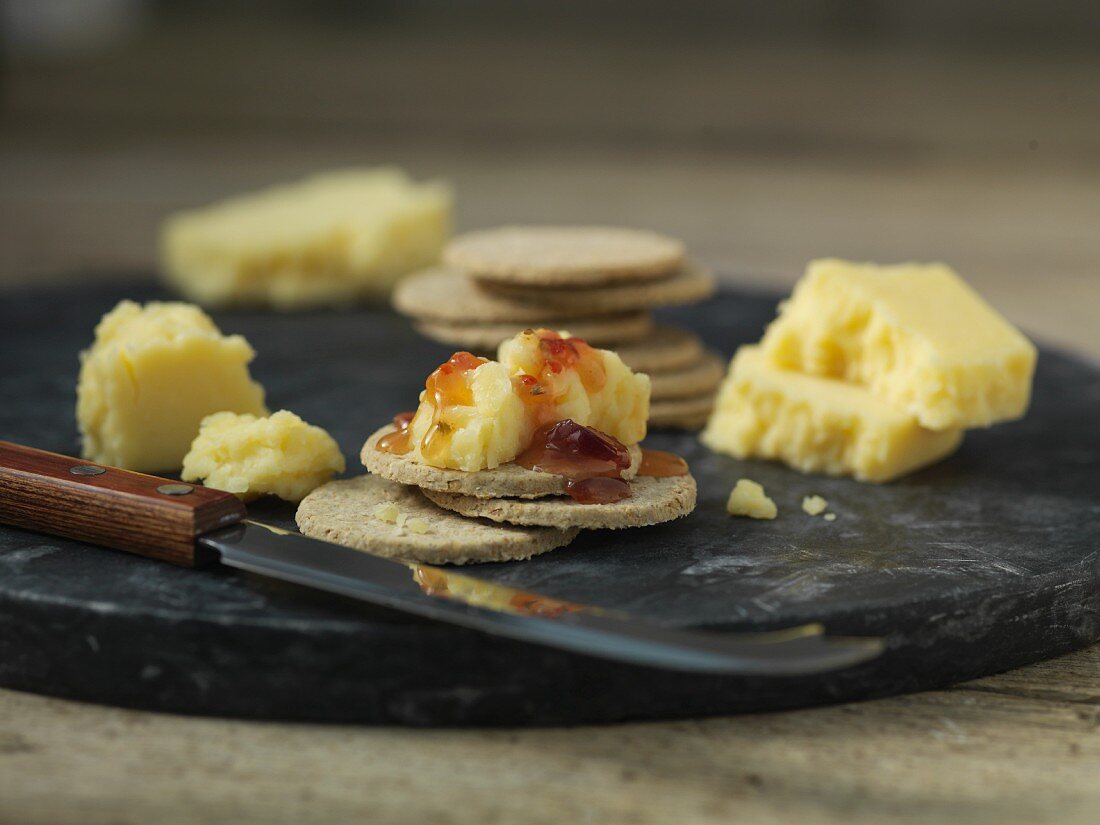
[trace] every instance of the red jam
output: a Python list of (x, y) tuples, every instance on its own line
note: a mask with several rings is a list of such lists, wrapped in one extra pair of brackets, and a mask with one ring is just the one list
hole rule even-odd
[(409, 428), (416, 413), (407, 411), (398, 414), (393, 417), (393, 424), (397, 430), (380, 438), (376, 445), (376, 449), (394, 454), (401, 455), (408, 453), (411, 449)]
[(569, 418), (550, 424), (544, 425), (536, 431), (528, 448), (516, 458), (516, 463), (525, 468), (562, 475), (566, 480), (566, 492), (579, 503), (609, 503), (621, 500), (630, 496), (629, 484), (621, 478), (621, 473), (631, 465), (631, 457), (628, 449), (615, 438), (592, 428), (580, 425)]
[(682, 476), (687, 475), (689, 470), (687, 462), (679, 456), (673, 453), (658, 450), (642, 449), (642, 460), (638, 472), (638, 476), (664, 477)]
[(602, 358), (596, 357), (595, 351), (581, 338), (562, 338), (560, 334), (551, 330), (540, 329), (536, 333), (539, 337), (539, 348), (545, 365), (544, 372), (548, 371), (552, 374), (559, 374), (568, 369), (573, 369), (577, 372), (583, 386), (589, 394), (597, 392), (602, 389), (606, 382), (606, 372), (604, 368)]

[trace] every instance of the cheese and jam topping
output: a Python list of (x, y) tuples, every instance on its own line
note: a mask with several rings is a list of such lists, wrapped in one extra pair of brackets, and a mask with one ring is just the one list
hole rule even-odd
[(419, 406), (407, 426), (383, 440), (379, 448), (393, 453), (408, 454), (427, 465), (473, 472), (511, 462), (535, 442), (539, 430), (568, 419), (576, 425), (596, 430), (624, 446), (636, 444), (645, 436), (649, 399), (649, 377), (631, 372), (614, 352), (593, 348), (580, 339), (549, 330), (527, 330), (501, 345), (498, 361), (492, 361), (463, 352), (457, 353), (428, 377)]

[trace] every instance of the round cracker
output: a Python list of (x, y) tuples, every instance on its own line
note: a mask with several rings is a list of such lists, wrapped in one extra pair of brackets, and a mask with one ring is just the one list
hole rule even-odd
[[(584, 319), (555, 319), (546, 321), (542, 324), (543, 328), (566, 330), (572, 335), (583, 339), (594, 346), (612, 345), (626, 341), (634, 341), (645, 337), (653, 326), (652, 316), (647, 313), (631, 313)], [(530, 324), (514, 323), (484, 324), (460, 324), (448, 322), (421, 321), (416, 324), (416, 328), (427, 337), (445, 344), (486, 352), (496, 350), (500, 343), (513, 337), (526, 329), (532, 328)]]
[(708, 351), (700, 361), (690, 367), (664, 372), (649, 372), (651, 384), (651, 398), (652, 402), (704, 395), (713, 395), (725, 374), (727, 360), (713, 352)]
[(595, 529), (619, 529), (657, 524), (685, 516), (694, 510), (696, 502), (696, 481), (690, 475), (662, 478), (638, 477), (631, 481), (631, 498), (608, 504), (581, 504), (565, 497), (530, 500), (505, 498), (487, 499), (433, 491), (424, 491), (425, 496), (440, 506), (465, 516), (485, 518), (493, 521), (528, 526)]
[(607, 312), (599, 307), (580, 305), (570, 309), (551, 309), (548, 305), (519, 300), (481, 288), (462, 272), (444, 267), (435, 267), (415, 273), (401, 280), (396, 287), (393, 296), (393, 305), (399, 312), (417, 319), (458, 323), (503, 323), (526, 324), (538, 327), (564, 323), (566, 319), (597, 315)]
[[(309, 493), (297, 508), (296, 521), (302, 534), (388, 558), (434, 564), (462, 564), (525, 559), (566, 545), (576, 536), (577, 530), (537, 527), (506, 526), (468, 518), (440, 508), (429, 501), (416, 489), (370, 475), (330, 482)], [(420, 519), (427, 524), (427, 533), (416, 533), (408, 527), (383, 521), (375, 514), (378, 505), (393, 502), (401, 515), (409, 519)]]
[(710, 394), (651, 402), (648, 421), (650, 426), (697, 430), (705, 425), (713, 409), (714, 403), (714, 393)]
[[(361, 461), (369, 472), (398, 483), (417, 486), (429, 490), (466, 495), (479, 498), (496, 498), (501, 497), (534, 498), (546, 496), (559, 496), (564, 494), (564, 479), (560, 475), (530, 470), (513, 463), (503, 464), (496, 468), (471, 472), (431, 466), (418, 462), (410, 455), (399, 455), (378, 450), (376, 446), (380, 438), (396, 430), (391, 424), (382, 428), (368, 438), (361, 451)], [(641, 450), (636, 444), (629, 448), (633, 464), (622, 474), (629, 479), (635, 475), (641, 460)]]
[(529, 308), (542, 307), (547, 311), (566, 313), (620, 312), (691, 303), (706, 299), (714, 293), (716, 283), (713, 273), (700, 265), (688, 262), (671, 275), (656, 280), (579, 288), (575, 286), (537, 287), (484, 280), (484, 291), (503, 301), (511, 301)]
[(651, 333), (642, 340), (619, 345), (614, 349), (626, 365), (636, 372), (650, 373), (670, 370), (693, 365), (700, 361), (704, 353), (703, 343), (699, 337), (685, 329), (657, 324)]
[(682, 242), (655, 232), (625, 228), (590, 226), (506, 226), (457, 236), (445, 247), (444, 262), (485, 280), (540, 286), (579, 286), (664, 277), (674, 272), (683, 261), (684, 249)]

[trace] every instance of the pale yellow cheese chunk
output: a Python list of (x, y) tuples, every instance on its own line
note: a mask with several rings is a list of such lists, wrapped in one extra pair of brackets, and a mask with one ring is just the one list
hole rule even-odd
[(1036, 357), (1035, 347), (948, 267), (942, 264), (908, 264), (881, 266), (828, 259), (813, 262), (760, 343), (768, 355), (778, 366), (820, 376), (841, 379), (867, 386), (872, 394), (918, 419), (923, 426), (936, 430), (981, 426), (1021, 417), (1027, 411)]
[(872, 395), (866, 388), (836, 380), (806, 375), (776, 368), (758, 346), (744, 346), (737, 352), (717, 396), (716, 407), (701, 437), (710, 449), (741, 458), (777, 459), (802, 472), (848, 475), (867, 481), (887, 481), (945, 457), (956, 449), (962, 438), (961, 430), (931, 431), (921, 427), (914, 418)]
[(263, 388), (250, 377), (248, 366), (255, 352), (241, 335), (223, 336), (211, 319), (196, 306), (180, 303), (149, 303), (145, 307), (125, 300), (104, 316), (96, 328), (94, 344), (83, 355), (77, 390), (77, 419), (83, 442), (82, 456), (97, 462), (140, 471), (178, 471), (204, 417), (220, 410), (266, 415)]
[(348, 303), (358, 299), (384, 297), (401, 276), (436, 262), (451, 231), (453, 198), (450, 189), (440, 182), (416, 183), (397, 168), (339, 170), (229, 199), (210, 206), (169, 216), (161, 230), (162, 269), (170, 283), (191, 299), (206, 305), (255, 304), (287, 309)]
[[(522, 399), (514, 377), (540, 373), (539, 336), (528, 330), (501, 344), (497, 361), (487, 361), (466, 375), (470, 404), (448, 407), (443, 418), (449, 434), (442, 447), (424, 449), (425, 437), (437, 419), (435, 400), (422, 392), (420, 403), (410, 426), (412, 454), (421, 463), (467, 471), (491, 469), (513, 460), (530, 442), (537, 425)], [(602, 387), (589, 391), (578, 372), (568, 368), (554, 375), (549, 385), (540, 388), (553, 398), (552, 421), (568, 419), (611, 435), (629, 447), (645, 437), (649, 405), (650, 383), (647, 375), (632, 372), (615, 352), (592, 348), (591, 353), (598, 360), (604, 376)]]
[(728, 499), (726, 508), (728, 513), (732, 515), (767, 520), (775, 519), (778, 511), (775, 502), (767, 496), (762, 485), (749, 479), (739, 479), (732, 491)]
[(292, 412), (281, 410), (267, 417), (221, 412), (206, 417), (183, 463), (182, 479), (186, 481), (203, 480), (205, 486), (233, 493), (247, 500), (263, 495), (274, 495), (291, 502), (298, 502), (314, 489), (345, 469), (345, 460), (336, 443), (324, 429), (307, 423)]

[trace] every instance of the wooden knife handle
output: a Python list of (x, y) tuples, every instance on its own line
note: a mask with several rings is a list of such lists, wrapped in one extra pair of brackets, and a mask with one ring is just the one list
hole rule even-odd
[(0, 523), (102, 545), (192, 568), (214, 559), (210, 552), (196, 552), (195, 538), (201, 534), (242, 520), (246, 513), (244, 506), (233, 494), (87, 462), (70, 457), (0, 441)]

